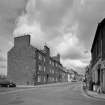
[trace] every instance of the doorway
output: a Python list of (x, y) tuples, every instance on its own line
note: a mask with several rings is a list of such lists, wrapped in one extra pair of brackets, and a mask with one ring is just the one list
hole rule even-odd
[(98, 69), (98, 85), (100, 85), (100, 69)]

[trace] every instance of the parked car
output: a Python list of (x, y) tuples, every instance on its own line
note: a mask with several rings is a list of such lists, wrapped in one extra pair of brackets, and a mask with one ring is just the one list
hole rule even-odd
[(2, 79), (1, 81), (0, 79), (0, 87), (16, 87), (16, 83), (15, 83), (12, 81), (10, 81), (6, 79)]
[(16, 83), (12, 82), (10, 82), (9, 85), (9, 87), (16, 87)]

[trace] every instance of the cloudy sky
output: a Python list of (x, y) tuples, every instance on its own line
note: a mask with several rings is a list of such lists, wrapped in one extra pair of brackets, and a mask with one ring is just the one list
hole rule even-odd
[(17, 36), (20, 36), (26, 33), (31, 34), (31, 42), (34, 46), (39, 48), (43, 46), (46, 43), (51, 49), (51, 55), (56, 55), (54, 54), (60, 53), (61, 55), (61, 63), (68, 68), (73, 68), (78, 72), (83, 72), (83, 68), (87, 65), (88, 65), (91, 58), (90, 53), (90, 51), (92, 43), (95, 33), (97, 25), (105, 16), (105, 0), (0, 0), (0, 72), (2, 73), (6, 73), (7, 66), (6, 64), (7, 60), (6, 55), (7, 51), (13, 46), (13, 38)]

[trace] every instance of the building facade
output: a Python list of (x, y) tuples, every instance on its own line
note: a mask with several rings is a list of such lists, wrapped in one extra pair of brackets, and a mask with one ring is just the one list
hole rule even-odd
[(93, 90), (92, 81), (92, 75), (90, 65), (86, 67), (85, 70), (85, 76), (84, 81), (85, 79), (86, 86), (89, 90)]
[(24, 35), (26, 36), (15, 37), (14, 40), (14, 47), (9, 50), (8, 53), (7, 66), (8, 70), (7, 71), (7, 75), (8, 79), (12, 80), (13, 81), (17, 83), (15, 84), (24, 85), (32, 85), (45, 84), (50, 83), (61, 82), (66, 81), (66, 73), (63, 69), (63, 67), (61, 63), (60, 62), (60, 55), (58, 54), (57, 56), (51, 57), (50, 54), (50, 49), (46, 46), (45, 45), (43, 50), (40, 50), (34, 47), (30, 44), (30, 35)]
[(105, 92), (105, 19), (103, 19), (98, 25), (95, 35), (91, 50), (91, 54), (92, 58), (91, 63), (92, 80), (94, 84), (95, 84), (100, 88), (101, 88), (102, 91)]

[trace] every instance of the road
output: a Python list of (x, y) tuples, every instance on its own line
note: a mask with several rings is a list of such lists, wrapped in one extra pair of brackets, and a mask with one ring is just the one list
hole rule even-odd
[(76, 83), (76, 82), (74, 83), (70, 83), (62, 84), (55, 86), (45, 87), (37, 88), (25, 89), (7, 92), (1, 92), (0, 95), (0, 105), (105, 105), (105, 100), (102, 100), (93, 98), (86, 96), (82, 90), (81, 85), (81, 83)]

